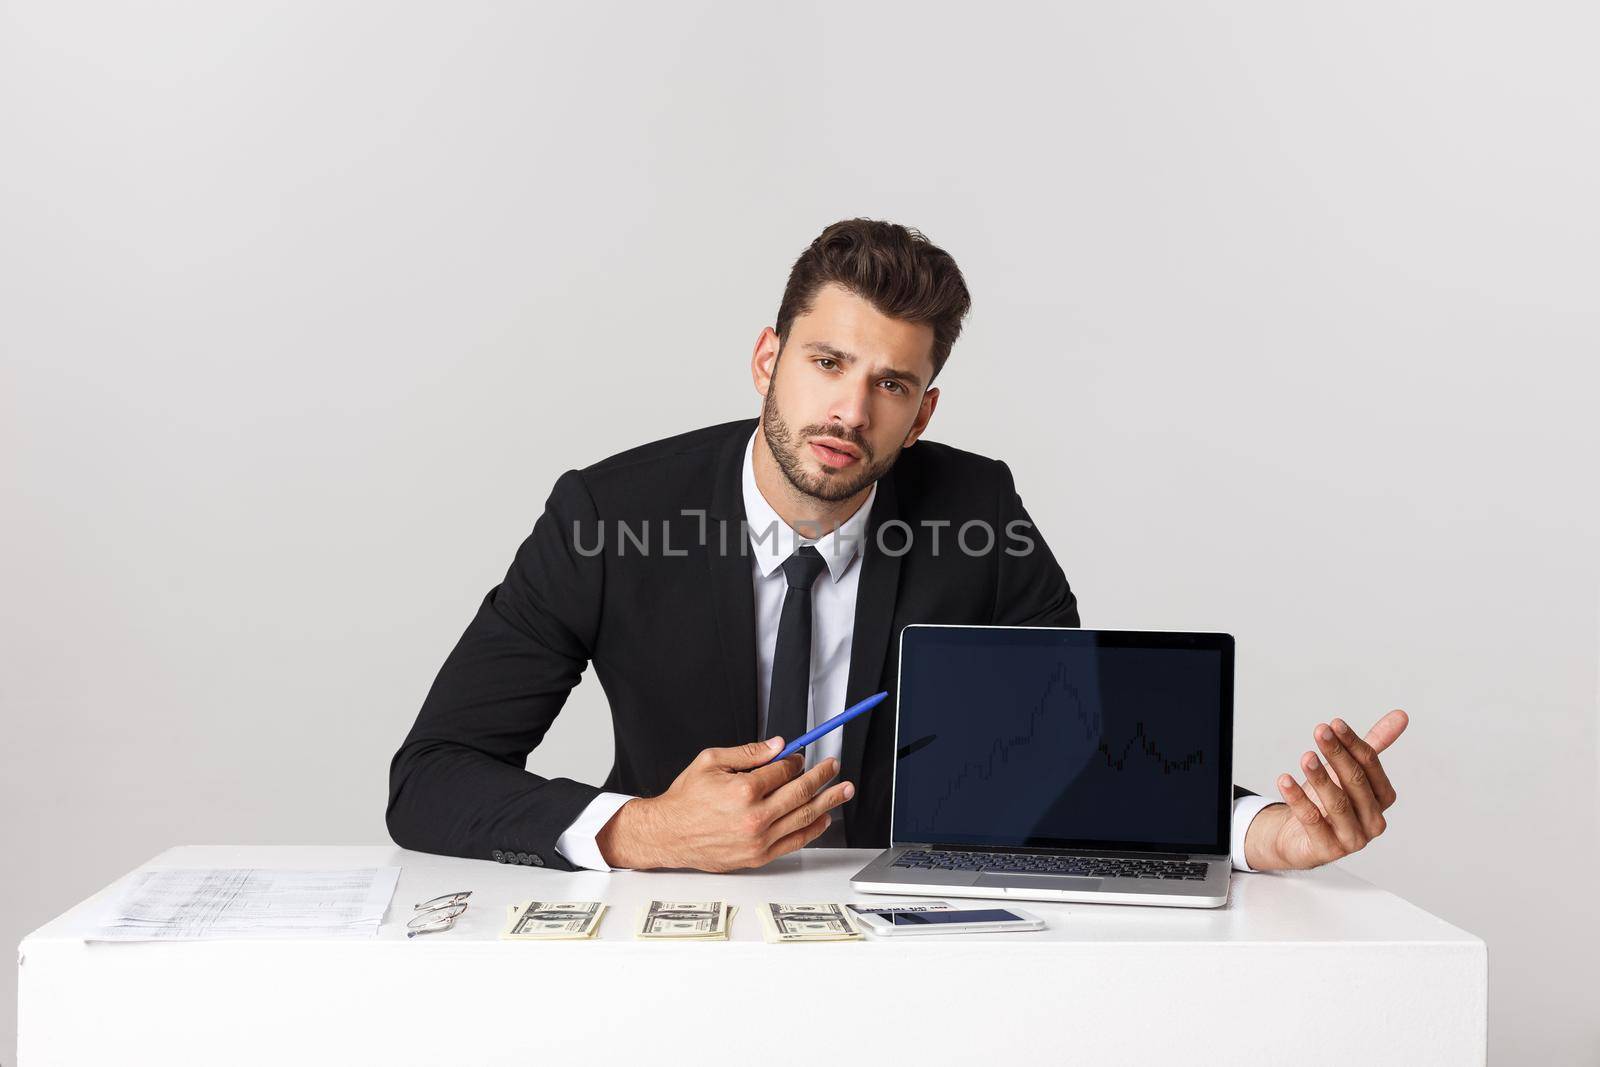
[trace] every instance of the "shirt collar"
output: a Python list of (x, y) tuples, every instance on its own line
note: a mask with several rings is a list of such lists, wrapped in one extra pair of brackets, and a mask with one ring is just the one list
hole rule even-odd
[(826, 563), (832, 580), (836, 582), (847, 572), (853, 560), (859, 555), (868, 517), (877, 493), (877, 483), (873, 483), (867, 498), (845, 522), (824, 537), (808, 542), (782, 520), (759, 490), (754, 476), (753, 453), (758, 427), (745, 448), (742, 477), (744, 503), (749, 540), (762, 577), (768, 577), (786, 561), (801, 544), (814, 544)]

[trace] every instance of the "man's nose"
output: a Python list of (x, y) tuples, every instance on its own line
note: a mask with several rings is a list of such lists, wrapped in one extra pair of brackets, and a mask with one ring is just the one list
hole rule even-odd
[(831, 403), (828, 413), (830, 419), (837, 422), (854, 431), (864, 431), (869, 424), (870, 418), (870, 398), (869, 385), (864, 382), (854, 383), (846, 382)]

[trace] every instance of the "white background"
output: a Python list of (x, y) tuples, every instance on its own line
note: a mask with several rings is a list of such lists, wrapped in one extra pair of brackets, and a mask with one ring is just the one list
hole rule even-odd
[[(920, 227), (962, 265), (976, 304), (946, 372), (930, 437), (1004, 459), (1077, 592), (1085, 626), (1226, 630), (1239, 639), (1238, 781), (1265, 790), (1332, 714), (1364, 725), (1396, 706), (1414, 722), (1387, 762), (1401, 790), (1388, 835), (1345, 866), (1488, 940), (1492, 1059), (1586, 1062), (1600, 1054), (1595, 948), (1600, 592), (1597, 396), (1600, 126), (1592, 48), (1600, 21), (1580, 4), (712, 4), (638, 5), (68, 4), (0, 4), (0, 688), (5, 732), (0, 751), (0, 929), (8, 943), (167, 846), (190, 843), (382, 842), (388, 764), (444, 657), (532, 524), (558, 474), (641, 442), (759, 411), (746, 363), (795, 257), (827, 222), (859, 214)], [(586, 680), (529, 766), (598, 783), (610, 765), (603, 694)], [(0, 1054), (9, 1062), (14, 973), (6, 973)]]

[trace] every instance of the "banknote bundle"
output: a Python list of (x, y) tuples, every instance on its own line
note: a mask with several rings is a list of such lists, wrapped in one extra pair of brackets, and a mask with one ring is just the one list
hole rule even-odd
[(604, 903), (589, 901), (529, 901), (523, 904), (509, 906), (507, 924), (500, 935), (501, 939), (522, 940), (581, 940), (594, 939), (607, 907)]
[(842, 905), (834, 903), (766, 903), (761, 906), (760, 914), (765, 940), (770, 943), (791, 943), (862, 940), (863, 935), (853, 916)]
[(640, 910), (634, 936), (639, 939), (658, 940), (727, 940), (732, 918), (737, 908), (724, 902), (693, 902), (652, 900)]
[[(672, 941), (729, 941), (731, 924), (738, 907), (722, 901), (652, 901), (640, 909), (634, 935), (638, 939)], [(594, 940), (608, 906), (592, 901), (533, 901), (509, 906), (502, 940)], [(759, 911), (766, 942), (787, 943), (860, 940), (863, 936), (860, 926), (844, 905), (832, 903), (765, 903)]]

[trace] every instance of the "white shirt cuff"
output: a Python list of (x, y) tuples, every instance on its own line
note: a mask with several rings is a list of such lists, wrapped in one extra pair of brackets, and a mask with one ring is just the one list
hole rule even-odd
[(636, 797), (628, 795), (601, 791), (586, 807), (561, 835), (556, 842), (556, 849), (568, 861), (581, 868), (602, 871), (611, 871), (627, 868), (613, 868), (606, 863), (597, 844), (597, 835), (624, 804)]
[(1249, 825), (1260, 811), (1269, 805), (1282, 802), (1268, 797), (1251, 795), (1238, 798), (1234, 801), (1230, 837), (1232, 865), (1237, 870), (1249, 872), (1255, 870), (1248, 865), (1245, 856), (1245, 839)]

